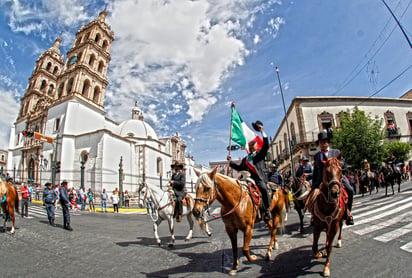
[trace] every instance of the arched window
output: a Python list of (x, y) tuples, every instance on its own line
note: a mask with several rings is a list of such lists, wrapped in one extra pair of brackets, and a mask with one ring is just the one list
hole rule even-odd
[(100, 88), (96, 86), (94, 90), (93, 99), (94, 102), (99, 103), (100, 95)]
[(288, 144), (287, 135), (285, 131), (284, 136), (284, 143), (285, 153), (288, 154), (289, 152), (288, 153), (289, 148)]
[(40, 91), (44, 92), (47, 85), (47, 84), (46, 80), (43, 80), (40, 87)]
[(53, 70), (53, 74), (56, 74), (58, 71), (59, 69), (56, 65)]
[(52, 65), (51, 62), (48, 62), (46, 68), (47, 72), (48, 70), (49, 72)]
[(394, 113), (388, 110), (388, 111), (385, 112), (384, 115), (386, 122), (386, 126), (388, 134), (389, 137), (398, 135), (398, 129), (395, 118)]
[(102, 48), (105, 52), (107, 50), (108, 44), (107, 40), (104, 40), (102, 44)]
[(49, 85), (48, 93), (49, 95), (53, 94), (54, 89), (54, 85), (52, 84)]
[(103, 71), (104, 63), (103, 61), (100, 61), (98, 65), (98, 72), (102, 73), (101, 72)]
[(327, 130), (331, 128), (333, 129), (334, 127), (333, 119), (333, 115), (325, 111), (322, 112), (322, 113), (318, 115), (318, 123), (320, 132), (324, 131), (322, 130)]
[(61, 97), (63, 93), (64, 87), (64, 83), (62, 83), (59, 85), (58, 92), (58, 98), (62, 98)]
[(82, 90), (82, 95), (86, 97), (88, 97), (88, 94), (90, 86), (90, 81), (86, 79), (84, 82)]
[(94, 54), (90, 55), (89, 61), (89, 65), (93, 67), (93, 65), (95, 61), (95, 59), (96, 59)]
[(81, 35), (78, 39), (77, 41), (76, 39), (76, 43), (75, 46), (78, 46), (82, 40), (82, 36)]
[(68, 82), (66, 87), (66, 91), (67, 95), (71, 93), (73, 84), (73, 80), (75, 79), (71, 78)]
[(297, 144), (297, 140), (296, 136), (294, 123), (292, 122), (290, 125), (291, 136), (292, 146), (295, 146), (293, 145)]
[(101, 36), (98, 32), (95, 37), (95, 41), (97, 44), (100, 40)]
[(82, 52), (79, 52), (77, 55), (77, 61), (80, 61), (82, 56)]

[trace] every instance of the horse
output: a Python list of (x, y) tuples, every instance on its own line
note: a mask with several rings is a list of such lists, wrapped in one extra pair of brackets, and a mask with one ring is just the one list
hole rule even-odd
[(3, 211), (4, 217), (3, 233), (4, 232), (6, 232), (7, 228), (7, 222), (9, 218), (10, 217), (12, 221), (12, 227), (10, 232), (13, 234), (15, 233), (15, 213), (14, 208), (19, 214), (19, 202), (17, 188), (9, 183), (4, 181), (0, 178), (0, 203)]
[(294, 176), (292, 181), (290, 182), (289, 187), (291, 188), (293, 196), (294, 209), (296, 210), (299, 216), (300, 223), (300, 227), (299, 232), (303, 234), (304, 226), (304, 215), (306, 210), (305, 205), (308, 195), (311, 189), (310, 183), (304, 179), (304, 177), (299, 178), (295, 176)]
[[(224, 223), (226, 231), (231, 241), (233, 257), (233, 263), (229, 275), (236, 275), (239, 264), (237, 240), (237, 233), (239, 230), (243, 232), (243, 246), (242, 250), (248, 261), (251, 262), (258, 260), (256, 256), (251, 254), (249, 248), (250, 242), (252, 238), (254, 225), (256, 220), (260, 220), (258, 216), (259, 202), (252, 197), (257, 191), (251, 191), (237, 180), (227, 176), (217, 173), (217, 167), (211, 171), (202, 173), (198, 170), (194, 169), (197, 176), (195, 205), (193, 211), (195, 217), (202, 218), (204, 213), (216, 198), (221, 205), (221, 217)], [(276, 237), (277, 227), (280, 224), (281, 229), (284, 229), (284, 224), (286, 213), (287, 194), (281, 188), (271, 195), (272, 197), (270, 208), (272, 216), (271, 220), (267, 223), (269, 227), (271, 236), (269, 245), (265, 257), (269, 261), (273, 245), (278, 250), (278, 245)]]
[[(345, 196), (347, 200), (347, 196), (342, 184), (342, 169), (339, 159), (335, 158), (329, 158), (326, 162), (323, 171), (323, 179), (319, 189), (315, 189), (313, 193), (308, 198), (307, 206), (313, 216), (313, 241), (312, 250), (316, 259), (317, 258), (326, 257), (323, 273), (324, 276), (330, 276), (330, 258), (332, 250), (333, 241), (339, 229), (338, 241), (336, 247), (342, 247), (341, 236), (344, 216), (347, 209), (345, 202)], [(318, 243), (321, 232), (325, 230), (326, 232), (326, 247), (325, 245), (326, 254), (318, 251)]]
[(385, 196), (389, 195), (388, 194), (388, 186), (391, 186), (392, 191), (392, 195), (394, 195), (394, 189), (395, 181), (398, 185), (398, 193), (400, 192), (401, 176), (401, 174), (393, 169), (393, 168), (384, 163), (380, 166), (379, 170), (379, 174), (380, 172), (383, 176), (383, 180), (385, 187)]
[[(160, 247), (161, 241), (158, 232), (158, 228), (160, 224), (163, 220), (168, 220), (169, 229), (171, 236), (171, 240), (168, 244), (169, 247), (173, 247), (175, 242), (174, 229), (174, 223), (173, 219), (174, 215), (174, 202), (175, 198), (173, 190), (163, 191), (159, 187), (155, 186), (148, 186), (147, 183), (142, 183), (139, 189), (139, 192), (145, 190), (143, 200), (146, 204), (150, 198), (153, 203), (155, 214), (150, 214), (153, 224), (154, 235), (157, 243)], [(183, 211), (182, 216), (186, 216), (189, 223), (189, 231), (184, 241), (188, 241), (192, 238), (194, 222), (194, 218), (192, 212), (194, 204), (193, 196), (192, 198), (188, 193), (185, 198), (187, 200), (187, 204), (183, 206)], [(199, 221), (200, 229), (205, 232), (209, 236), (213, 235), (210, 231), (209, 226), (203, 221)]]
[(371, 196), (374, 186), (376, 190), (376, 193), (378, 193), (379, 183), (378, 179), (378, 175), (375, 172), (371, 171), (369, 173), (365, 172), (362, 173), (359, 179), (360, 190), (362, 194), (362, 198), (369, 190), (369, 193)]

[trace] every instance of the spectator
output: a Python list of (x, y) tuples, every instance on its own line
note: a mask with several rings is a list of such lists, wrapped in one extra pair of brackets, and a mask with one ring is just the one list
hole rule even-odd
[(117, 195), (115, 191), (113, 191), (113, 195), (111, 196), (114, 212), (115, 214), (116, 212), (119, 213), (118, 208), (119, 198), (118, 193)]
[(38, 184), (35, 189), (35, 198), (36, 200), (40, 200), (40, 187)]
[(30, 182), (28, 186), (29, 194), (29, 203), (30, 201), (31, 203), (32, 199), (33, 190), (31, 182)]
[(91, 188), (89, 188), (89, 190), (87, 194), (89, 203), (89, 210), (91, 213), (92, 209), (94, 211), (97, 211), (95, 210), (94, 199), (94, 193), (93, 193)]
[(130, 196), (127, 190), (126, 190), (124, 194), (124, 197), (125, 207), (129, 207), (130, 197)]
[(107, 212), (107, 196), (106, 189), (103, 189), (102, 193), (101, 194), (101, 204), (102, 212), (106, 212), (105, 213)]
[(81, 207), (81, 211), (84, 211), (86, 206), (86, 198), (87, 196), (85, 191), (83, 187), (80, 187), (79, 192), (79, 198)]
[(30, 200), (29, 193), (30, 195), (29, 190), (26, 184), (27, 183), (23, 183), (23, 186), (21, 187), (22, 201), (22, 206), (21, 217), (28, 217), (28, 212), (29, 198)]
[(58, 202), (60, 198), (60, 190), (58, 186), (56, 185), (52, 185), (52, 187), (56, 194), (57, 198), (56, 202), (55, 203), (55, 210), (57, 210), (58, 206)]

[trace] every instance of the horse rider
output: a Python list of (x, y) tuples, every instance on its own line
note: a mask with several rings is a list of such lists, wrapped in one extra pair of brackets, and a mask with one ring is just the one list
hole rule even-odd
[(300, 178), (304, 177), (305, 180), (309, 182), (310, 185), (312, 183), (313, 173), (313, 168), (311, 164), (309, 163), (309, 159), (305, 156), (303, 156), (301, 160), (301, 164), (298, 169), (296, 173), (296, 177)]
[(363, 161), (363, 165), (362, 169), (363, 173), (366, 173), (369, 177), (370, 173), (370, 165), (367, 159), (364, 159)]
[(399, 173), (399, 171), (396, 166), (397, 159), (393, 153), (391, 151), (390, 156), (388, 160), (388, 165), (394, 173)]
[(49, 222), (49, 224), (55, 227), (56, 226), (55, 221), (55, 204), (57, 200), (57, 196), (55, 192), (52, 188), (52, 186), (50, 182), (46, 182), (45, 187), (43, 194), (43, 203), (46, 209)]
[[(312, 183), (312, 192), (315, 188), (319, 188), (322, 182), (322, 178), (323, 170), (325, 164), (328, 158), (336, 158), (341, 154), (340, 150), (331, 148), (329, 147), (330, 139), (330, 135), (326, 132), (322, 132), (318, 134), (318, 138), (317, 142), (321, 150), (315, 154), (314, 159), (314, 167)], [(342, 174), (342, 183), (348, 195), (348, 209), (347, 214), (346, 225), (354, 225), (353, 217), (352, 217), (351, 213), (353, 201), (353, 196), (354, 192), (352, 187), (347, 179), (345, 175)], [(341, 161), (341, 165), (343, 162), (342, 168), (345, 168), (344, 161)]]
[(170, 187), (172, 188), (176, 197), (176, 213), (177, 211), (176, 219), (177, 223), (182, 221), (183, 208), (182, 201), (185, 195), (186, 195), (185, 188), (185, 176), (183, 172), (182, 171), (184, 167), (185, 166), (181, 163), (180, 163), (176, 160), (172, 165), (171, 163), (171, 168), (175, 171), (172, 176), (170, 181), (169, 182)]
[(263, 202), (263, 207), (264, 211), (263, 220), (266, 222), (271, 219), (270, 208), (271, 199), (266, 185), (267, 181), (267, 176), (265, 173), (265, 159), (269, 148), (269, 144), (268, 137), (263, 128), (263, 124), (261, 121), (257, 121), (251, 125), (258, 131), (262, 132), (263, 142), (263, 146), (258, 150), (258, 145), (256, 141), (252, 141), (248, 142), (249, 154), (243, 158), (240, 164), (237, 164), (231, 161), (231, 155), (226, 156), (230, 167), (238, 171), (247, 170), (251, 175), (251, 177), (255, 182), (261, 194)]
[(276, 163), (272, 163), (270, 168), (270, 172), (268, 174), (268, 182), (267, 182), (272, 189), (275, 189), (279, 187), (284, 187), (284, 183), (282, 175), (278, 170), (278, 165), (277, 167)]

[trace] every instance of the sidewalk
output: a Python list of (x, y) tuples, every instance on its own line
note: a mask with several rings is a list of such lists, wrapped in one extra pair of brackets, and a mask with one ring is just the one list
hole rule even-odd
[[(146, 214), (147, 211), (146, 208), (128, 207), (129, 208), (119, 207), (119, 213), (125, 213), (123, 214), (134, 213), (139, 213)], [(31, 203), (37, 204), (39, 205), (43, 205), (43, 201), (39, 200), (36, 200), (32, 199)], [(102, 210), (99, 203), (98, 206), (95, 206), (96, 210), (96, 212), (98, 212), (102, 213)], [(107, 206), (107, 213), (113, 213), (113, 207), (109, 206), (108, 208)], [(88, 205), (86, 205), (86, 207), (85, 211), (89, 211)]]

